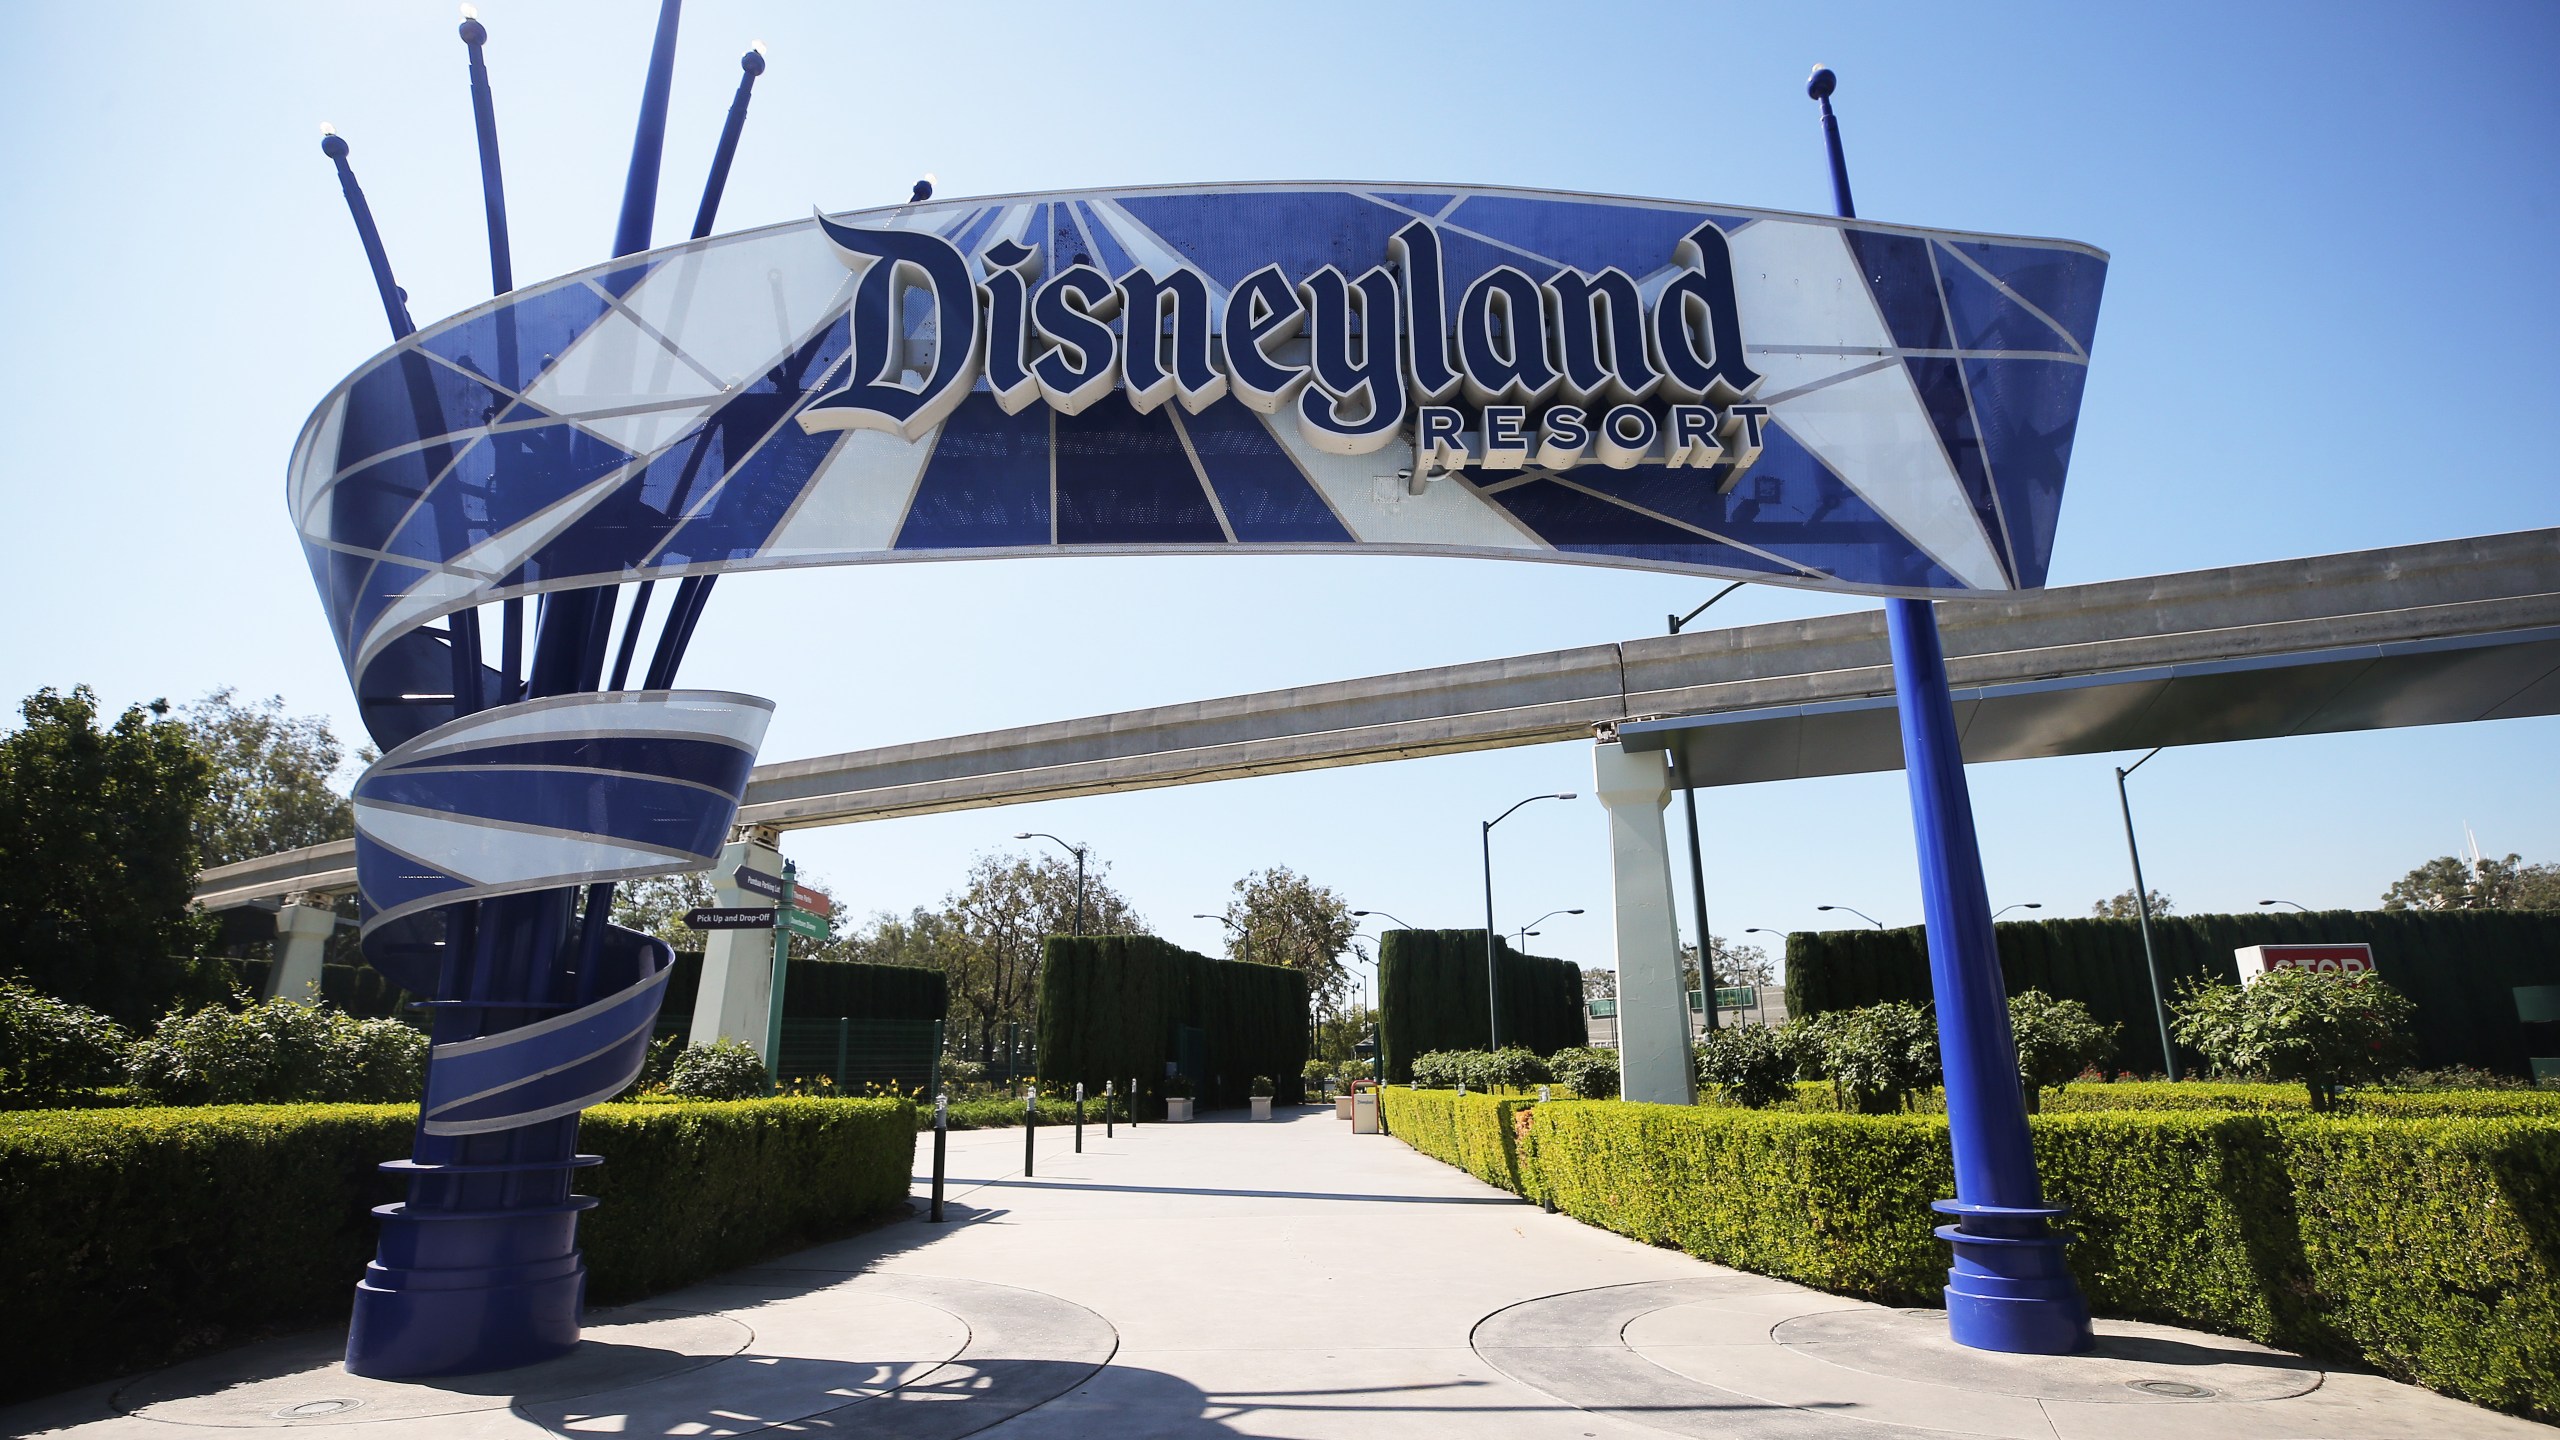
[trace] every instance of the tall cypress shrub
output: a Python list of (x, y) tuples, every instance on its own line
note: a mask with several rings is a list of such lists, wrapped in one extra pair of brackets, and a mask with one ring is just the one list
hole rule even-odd
[(1212, 959), (1147, 935), (1048, 937), (1038, 1000), (1038, 1079), (1060, 1089), (1082, 1082), (1091, 1098), (1108, 1082), (1125, 1088), (1134, 1077), (1144, 1102), (1160, 1114), (1165, 1065), (1180, 1058), (1180, 1031), (1200, 1028), (1206, 1041), (1197, 1097), (1205, 1107), (1242, 1105), (1256, 1076), (1270, 1077), (1283, 1101), (1299, 1099), (1308, 1041), (1308, 994), (1305, 973), (1293, 969)]
[[(2194, 979), (2237, 983), (2236, 949), (2262, 944), (2363, 942), (2372, 946), (2378, 973), (2416, 1005), (2413, 1039), (2422, 1064), (2432, 1068), (2462, 1065), (2514, 1074), (2528, 1073), (2525, 1043), (2511, 992), (2517, 987), (2560, 984), (2560, 911), (2337, 911), (2153, 917), (2151, 931), (2165, 995)], [(2166, 1069), (2138, 920), (2066, 918), (2001, 924), (1995, 928), (2007, 992), (2033, 988), (2086, 1003), (2100, 1021), (2124, 1026), (2118, 1065), (2141, 1072)], [(1787, 937), (1787, 992), (1791, 1014), (1810, 1015), (1896, 1000), (1927, 1004), (1933, 999), (1923, 928), (1796, 932)]]

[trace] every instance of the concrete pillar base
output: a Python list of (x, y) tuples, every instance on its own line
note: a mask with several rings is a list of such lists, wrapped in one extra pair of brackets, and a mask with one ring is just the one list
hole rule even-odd
[(1671, 789), (1667, 761), (1660, 752), (1628, 752), (1614, 742), (1595, 746), (1595, 792), (1607, 812), (1612, 865), (1618, 993), (1618, 1027), (1622, 1099), (1649, 1103), (1694, 1104), (1696, 1084), (1682, 974), (1669, 850), (1663, 817)]
[[(768, 1043), (774, 931), (767, 929), (712, 931), (705, 938), (702, 974), (689, 1033), (689, 1043), (700, 1045), (725, 1039), (745, 1043), (762, 1054)], [(742, 825), (722, 851), (713, 874), (715, 903), (723, 907), (775, 905), (775, 899), (739, 888), (733, 876), (741, 865), (779, 877), (784, 863), (771, 831)]]
[(326, 944), (338, 925), (338, 917), (325, 901), (296, 894), (276, 912), (276, 935), (272, 945), (267, 999), (283, 998), (308, 1005), (320, 1002)]

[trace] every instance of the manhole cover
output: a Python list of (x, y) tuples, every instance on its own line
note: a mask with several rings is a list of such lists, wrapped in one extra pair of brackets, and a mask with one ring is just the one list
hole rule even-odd
[(273, 1412), (278, 1419), (307, 1419), (338, 1415), (360, 1407), (363, 1401), (349, 1398), (327, 1398), (298, 1403)]
[(2127, 1382), (2127, 1388), (2148, 1395), (2171, 1398), (2212, 1398), (2215, 1392), (2207, 1388), (2183, 1382), (2170, 1380), (2137, 1380)]

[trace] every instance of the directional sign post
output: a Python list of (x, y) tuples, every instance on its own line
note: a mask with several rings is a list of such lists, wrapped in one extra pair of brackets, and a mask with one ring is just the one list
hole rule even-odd
[(781, 910), (777, 924), (779, 929), (792, 935), (822, 941), (828, 938), (831, 932), (830, 922), (822, 916), (794, 908)]
[(785, 891), (785, 882), (783, 878), (742, 865), (733, 872), (733, 879), (741, 889), (779, 901), (783, 898)]
[[(765, 1059), (769, 1080), (779, 1084), (779, 1055), (786, 1001), (789, 937), (800, 929), (795, 923), (802, 918), (792, 907), (796, 864), (786, 860), (781, 881), (780, 905), (777, 910), (777, 927), (772, 942)], [(741, 866), (738, 877), (742, 886), (747, 884), (746, 875), (751, 873)]]
[(690, 910), (684, 915), (684, 924), (689, 928), (700, 930), (746, 929), (774, 928), (778, 911), (772, 907), (703, 907)]

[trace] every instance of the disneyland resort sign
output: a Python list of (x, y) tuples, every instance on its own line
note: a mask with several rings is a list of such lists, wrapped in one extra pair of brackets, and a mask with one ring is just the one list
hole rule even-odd
[[(817, 217), (816, 224), (862, 278), (851, 305), (854, 350), (846, 382), (800, 411), (804, 430), (881, 429), (914, 441), (941, 423), (980, 379), (1008, 415), (1040, 402), (1071, 416), (1118, 389), (1140, 414), (1175, 400), (1194, 415), (1230, 393), (1261, 416), (1285, 417), (1311, 447), (1336, 455), (1368, 455), (1409, 439), (1416, 471), (1570, 469), (1590, 461), (1621, 470), (1650, 461), (1671, 469), (1718, 470), (1729, 489), (1758, 456), (1767, 406), (1747, 403), (1764, 379), (1747, 361), (1726, 235), (1711, 221), (1680, 238), (1667, 258), (1670, 274), (1647, 295), (1624, 268), (1556, 269), (1541, 278), (1506, 262), (1470, 278), (1451, 312), (1441, 239), (1433, 223), (1417, 218), (1392, 234), (1383, 261), (1352, 278), (1330, 263), (1295, 279), (1274, 262), (1250, 272), (1218, 299), (1200, 270), (1133, 268), (1113, 279), (1083, 257), (1043, 277), (1041, 251), (1008, 238), (983, 251), (975, 268), (955, 245), (933, 233), (862, 228)], [(918, 291), (932, 310), (936, 342), (914, 355), (901, 322)]]

